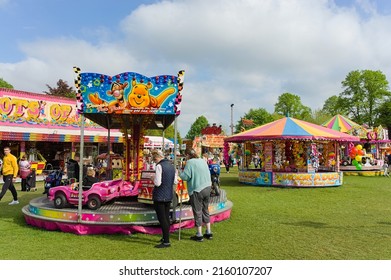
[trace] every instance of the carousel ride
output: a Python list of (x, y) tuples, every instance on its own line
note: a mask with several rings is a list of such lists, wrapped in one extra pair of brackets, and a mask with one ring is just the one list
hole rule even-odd
[[(87, 118), (107, 129), (110, 135), (110, 129), (120, 129), (123, 133), (124, 145), (122, 177), (95, 183), (87, 190), (83, 187), (81, 182), (67, 186), (61, 186), (55, 187), (49, 191), (49, 196), (40, 197), (33, 200), (22, 209), (26, 222), (31, 225), (49, 230), (57, 230), (79, 234), (107, 234), (120, 233), (127, 234), (138, 232), (155, 234), (160, 233), (159, 223), (150, 198), (145, 195), (147, 190), (151, 187), (151, 179), (153, 175), (150, 170), (144, 170), (143, 155), (145, 131), (149, 129), (165, 129), (174, 123), (176, 129), (176, 118), (180, 115), (181, 93), (183, 86), (184, 71), (180, 71), (177, 76), (165, 75), (149, 77), (133, 72), (126, 72), (115, 76), (111, 76), (95, 73), (81, 73), (79, 68), (74, 67), (76, 76), (75, 83), (78, 92), (77, 99), (77, 109), (79, 113), (81, 126), (80, 158), (83, 159), (84, 135), (84, 119)], [(193, 227), (194, 223), (191, 205), (184, 203), (187, 193), (182, 184), (176, 188), (178, 206), (173, 205), (171, 212), (172, 222), (170, 230)], [(211, 202), (209, 207), (212, 223), (224, 220), (229, 218), (233, 203), (228, 200), (225, 191), (221, 190), (220, 196), (211, 197)], [(67, 188), (62, 192), (57, 192), (56, 189)], [(99, 201), (99, 194), (105, 198)], [(80, 179), (84, 175), (80, 169)], [(95, 194), (89, 197), (90, 192)], [(76, 206), (75, 199), (79, 200)], [(143, 199), (137, 199), (141, 195)]]
[[(229, 143), (235, 143), (237, 156), (241, 159), (241, 165), (239, 169), (239, 182), (252, 185), (284, 187), (331, 187), (343, 185), (343, 174), (340, 168), (340, 159), (339, 152), (341, 143), (355, 143), (360, 141), (359, 137), (354, 136), (293, 118), (286, 117), (275, 121), (225, 138), (224, 156), (228, 159)], [(252, 168), (250, 162), (254, 154), (258, 155), (261, 163), (259, 168)]]

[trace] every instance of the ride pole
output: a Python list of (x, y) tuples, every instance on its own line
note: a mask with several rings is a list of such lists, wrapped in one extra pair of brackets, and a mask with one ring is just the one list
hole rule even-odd
[(80, 85), (81, 85), (81, 80), (80, 76), (81, 70), (80, 68), (75, 66), (73, 69), (76, 76), (74, 80), (75, 86), (77, 90), (77, 94), (76, 97), (77, 101), (76, 103), (77, 111), (80, 115), (81, 119), (80, 130), (80, 149), (79, 154), (80, 152), (79, 163), (79, 183), (78, 181), (79, 186), (78, 209), (78, 223), (82, 223), (82, 190), (83, 169), (84, 147), (84, 128), (85, 118), (83, 110), (82, 97)]
[(180, 190), (180, 200), (179, 217), (179, 224), (178, 239), (180, 242), (181, 238), (181, 230), (182, 214), (182, 203), (183, 187), (183, 180), (182, 182), (182, 186)]
[[(177, 114), (174, 119), (174, 163), (176, 167), (177, 168)], [(181, 240), (181, 229), (182, 211), (182, 204), (183, 186), (183, 180), (182, 183), (180, 190), (180, 196), (179, 200), (180, 204), (179, 213), (179, 225), (178, 236), (178, 240)], [(175, 214), (175, 208), (174, 210), (174, 216)], [(178, 172), (179, 173), (179, 172), (178, 168)], [(178, 176), (180, 175), (178, 174)]]
[(83, 171), (84, 161), (83, 163), (84, 153), (84, 125), (85, 119), (84, 114), (81, 114), (81, 119), (80, 138), (80, 148), (79, 155), (80, 153), (79, 164), (79, 183), (78, 181), (79, 187), (78, 207), (78, 222), (80, 223), (82, 222), (81, 217), (82, 219), (82, 194), (83, 190), (82, 185)]

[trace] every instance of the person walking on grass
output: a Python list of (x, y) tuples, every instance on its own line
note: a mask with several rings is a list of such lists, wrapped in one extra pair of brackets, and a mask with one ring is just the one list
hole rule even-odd
[(29, 191), (29, 188), (27, 188), (27, 178), (30, 174), (31, 172), (30, 168), (31, 168), (30, 162), (27, 159), (26, 155), (23, 155), (20, 161), (19, 162), (19, 166), (21, 182), (21, 191)]
[(229, 157), (225, 158), (223, 160), (224, 166), (225, 164), (226, 173), (229, 173), (230, 166), (230, 162)]
[(8, 146), (4, 148), (3, 169), (2, 167), (3, 179), (4, 183), (0, 194), (0, 200), (1, 200), (9, 188), (13, 196), (13, 201), (8, 204), (11, 205), (19, 204), (17, 193), (16, 189), (15, 188), (14, 183), (16, 180), (18, 173), (19, 170), (17, 160), (15, 156), (11, 154), (10, 146), (9, 148)]
[[(196, 235), (191, 237), (191, 240), (202, 242), (204, 238), (209, 239), (213, 238), (210, 221), (210, 215), (208, 210), (211, 190), (211, 177), (208, 165), (204, 159), (198, 157), (195, 151), (192, 149), (186, 151), (187, 161), (184, 169), (180, 176), (181, 180), (187, 181), (188, 192), (190, 196), (190, 202), (192, 207), (195, 223), (197, 230)], [(202, 233), (202, 226), (204, 222), (206, 229), (204, 236)]]
[(388, 167), (389, 169), (389, 165), (386, 160), (383, 165), (383, 176), (391, 177), (389, 175)]
[(164, 158), (163, 152), (160, 150), (156, 150), (152, 152), (152, 159), (156, 164), (154, 182), (153, 196), (153, 200), (154, 206), (157, 216), (162, 232), (162, 239), (159, 241), (162, 242), (154, 247), (159, 248), (166, 248), (171, 246), (169, 237), (170, 223), (170, 213), (171, 203), (173, 199), (173, 185), (177, 183), (176, 176), (176, 171), (174, 166), (169, 160)]

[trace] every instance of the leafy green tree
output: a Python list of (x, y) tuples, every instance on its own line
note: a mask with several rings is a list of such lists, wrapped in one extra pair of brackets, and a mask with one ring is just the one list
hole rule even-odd
[(271, 115), (273, 119), (273, 121), (278, 120), (286, 116), (283, 116), (275, 112), (274, 111)]
[(380, 106), (384, 103), (391, 94), (386, 77), (381, 71), (363, 70), (357, 70), (350, 72), (342, 83), (343, 90), (340, 94), (340, 99), (339, 106), (344, 110), (349, 111), (349, 117), (354, 121), (360, 124), (366, 123), (370, 126), (374, 126), (378, 122)]
[(383, 103), (379, 108), (379, 114), (378, 123), (374, 125), (376, 126), (381, 125), (384, 127), (387, 127), (389, 133), (389, 137), (391, 133), (391, 101), (389, 98), (389, 100)]
[(350, 113), (346, 110), (347, 109), (341, 107), (341, 100), (339, 96), (335, 95), (329, 97), (325, 102), (322, 109), (323, 113), (326, 114), (330, 115), (331, 117), (336, 115), (338, 114), (346, 116)]
[(10, 84), (4, 80), (2, 79), (4, 78), (0, 78), (0, 88), (4, 88), (13, 89), (14, 87)]
[(310, 107), (306, 106), (303, 105), (301, 112), (297, 115), (296, 114), (296, 118), (306, 121), (312, 122), (312, 111)]
[(191, 127), (186, 136), (186, 139), (189, 139), (194, 140), (195, 137), (201, 135), (201, 130), (207, 126), (208, 125), (208, 121), (205, 116), (201, 116), (196, 119), (196, 120), (191, 126)]
[(309, 122), (316, 124), (321, 125), (333, 117), (335, 115), (325, 112), (325, 110), (321, 109), (314, 109), (312, 113), (312, 120)]
[(235, 127), (235, 133), (239, 133), (242, 129), (246, 130), (265, 124), (273, 121), (274, 120), (271, 114), (263, 108), (260, 108), (256, 109), (250, 109), (249, 112), (244, 115), (238, 122)]
[(299, 119), (306, 120), (310, 120), (311, 116), (311, 108), (308, 107), (303, 105), (299, 96), (291, 93), (284, 93), (278, 97), (278, 101), (275, 105), (275, 113), (280, 114), (278, 115), (293, 117)]
[[(172, 126), (167, 127), (164, 133), (165, 138), (174, 139), (175, 132), (175, 128), (174, 125), (170, 125)], [(163, 136), (163, 130), (156, 129), (146, 130), (146, 135), (153, 136)], [(182, 143), (182, 140), (179, 131), (177, 131), (177, 137), (178, 143)]]
[(57, 82), (57, 87), (55, 88), (52, 87), (47, 84), (45, 85), (48, 87), (49, 91), (42, 91), (48, 95), (59, 96), (71, 98), (76, 98), (76, 91), (71, 87), (66, 82), (61, 79)]

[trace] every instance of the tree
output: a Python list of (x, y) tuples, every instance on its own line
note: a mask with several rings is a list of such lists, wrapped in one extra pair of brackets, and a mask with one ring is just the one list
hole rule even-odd
[(365, 123), (370, 126), (374, 126), (378, 122), (380, 106), (391, 96), (391, 92), (389, 91), (388, 82), (385, 75), (381, 71), (363, 70), (357, 70), (350, 72), (342, 83), (343, 90), (340, 94), (340, 99), (339, 106), (344, 110), (349, 111), (349, 116), (354, 121), (360, 124)]
[[(167, 138), (174, 139), (175, 134), (175, 130), (174, 125), (170, 125), (169, 128), (168, 126), (164, 132), (164, 137)], [(146, 135), (153, 136), (163, 136), (163, 130), (156, 129), (146, 130)], [(182, 143), (182, 140), (179, 131), (177, 131), (177, 139), (178, 143)]]
[(391, 133), (391, 99), (389, 99), (389, 100), (383, 103), (379, 108), (379, 115), (378, 122), (375, 126), (382, 125), (383, 127), (387, 127), (389, 133), (389, 137)]
[(207, 126), (208, 125), (208, 121), (205, 116), (201, 116), (196, 119), (196, 120), (191, 126), (191, 127), (186, 136), (186, 139), (189, 139), (194, 140), (195, 137), (201, 135), (201, 130)]
[(339, 96), (335, 95), (329, 97), (325, 102), (322, 109), (323, 113), (332, 116), (334, 116), (338, 114), (343, 115), (348, 115), (349, 112), (344, 108), (341, 107), (341, 100)]
[(67, 82), (66, 82), (61, 79), (57, 82), (57, 88), (53, 88), (47, 84), (45, 85), (48, 87), (49, 91), (42, 91), (45, 93), (49, 95), (59, 96), (71, 98), (76, 98), (76, 92), (72, 87), (68, 86)]
[(275, 113), (285, 116), (293, 117), (296, 118), (304, 120), (309, 120), (311, 117), (311, 110), (309, 107), (305, 106), (301, 103), (301, 98), (297, 95), (289, 93), (284, 93), (278, 97), (278, 101), (275, 105)]
[[(258, 109), (252, 109), (242, 117), (235, 127), (235, 133), (239, 132), (243, 129), (247, 130), (273, 121), (274, 120), (271, 114), (264, 109), (265, 108), (260, 108)], [(247, 121), (252, 121), (250, 122)]]
[(309, 122), (316, 124), (321, 125), (333, 117), (335, 115), (325, 112), (325, 110), (321, 109), (314, 109), (312, 113), (312, 120)]
[(2, 79), (4, 78), (0, 78), (0, 88), (4, 88), (13, 89), (14, 87), (10, 84), (4, 80)]

